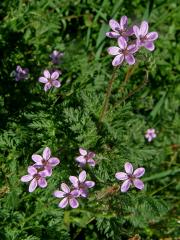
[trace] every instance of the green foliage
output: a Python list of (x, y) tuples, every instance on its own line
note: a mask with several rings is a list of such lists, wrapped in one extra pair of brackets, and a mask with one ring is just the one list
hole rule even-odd
[[(0, 240), (36, 240), (45, 239), (50, 240), (89, 239), (128, 239), (138, 234), (143, 239), (162, 239), (166, 237), (177, 240), (180, 236), (178, 228), (179, 220), (177, 214), (179, 203), (178, 195), (180, 188), (178, 177), (179, 172), (178, 157), (180, 144), (179, 125), (179, 116), (178, 112), (180, 88), (178, 84), (179, 58), (178, 32), (179, 22), (179, 8), (178, 1), (167, 1), (159, 0), (153, 1), (97, 0), (52, 0), (14, 0), (10, 1), (6, 0), (0, 2), (0, 15), (1, 19), (0, 34), (0, 49), (1, 53), (0, 68), (0, 187)], [(141, 55), (127, 82), (123, 82), (129, 67), (125, 65), (119, 69), (117, 78), (114, 83), (107, 113), (100, 124), (99, 119), (108, 83), (112, 73), (111, 59), (107, 54), (106, 48), (115, 41), (105, 38), (105, 32), (109, 30), (108, 23), (110, 18), (118, 19), (123, 15), (127, 15), (131, 22), (139, 22), (143, 19), (148, 19), (150, 26), (150, 30), (160, 32), (155, 52)], [(80, 200), (80, 205), (78, 209), (61, 209), (57, 208), (58, 200), (52, 196), (53, 191), (58, 188), (61, 182), (68, 182), (69, 175), (77, 175), (80, 171), (75, 161), (80, 146), (96, 152), (96, 168), (87, 170), (89, 178), (96, 182), (95, 188), (90, 191), (89, 198)], [(31, 194), (27, 192), (27, 185), (20, 183), (20, 177), (26, 174), (27, 166), (32, 165), (31, 156), (34, 152), (41, 154), (45, 146), (50, 146), (53, 155), (60, 158), (61, 164), (54, 169), (52, 177), (48, 179), (48, 189), (38, 189)], [(147, 171), (143, 179), (146, 189), (140, 192), (132, 188), (128, 193), (121, 193), (118, 189), (118, 183), (115, 178), (115, 173), (123, 170), (124, 162), (132, 162), (135, 167), (144, 166)], [(62, 73), (61, 79), (62, 85), (60, 89), (52, 89), (45, 94), (42, 84), (37, 81), (45, 68), (50, 69), (52, 66), (49, 55), (54, 49), (64, 51), (65, 55), (60, 66)], [(18, 65), (29, 68), (30, 76), (28, 80), (15, 82), (12, 73)], [(157, 137), (152, 143), (148, 143), (144, 138), (145, 131), (152, 126), (157, 130)]]

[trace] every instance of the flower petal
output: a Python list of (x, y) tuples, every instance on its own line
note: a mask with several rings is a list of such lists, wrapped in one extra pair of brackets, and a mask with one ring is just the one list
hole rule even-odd
[(51, 157), (48, 161), (50, 165), (54, 167), (55, 166), (59, 164), (60, 162), (60, 160), (59, 159), (55, 157)]
[(88, 159), (87, 162), (89, 165), (89, 166), (93, 167), (97, 164), (96, 163), (93, 159)]
[(44, 87), (44, 90), (45, 92), (49, 90), (52, 86), (50, 82), (47, 82)]
[(126, 62), (130, 65), (136, 64), (135, 63), (135, 59), (133, 55), (131, 54), (127, 55), (125, 57)]
[(134, 25), (133, 28), (134, 33), (137, 39), (138, 37), (139, 39), (140, 34), (140, 30), (138, 26)]
[(121, 50), (122, 48), (122, 50), (126, 49), (127, 45), (127, 43), (125, 39), (123, 38), (125, 37), (119, 37), (118, 40), (118, 44)]
[(38, 186), (42, 188), (45, 188), (47, 186), (47, 182), (45, 178), (42, 177), (38, 179)]
[(61, 84), (58, 80), (53, 80), (52, 83), (53, 86), (57, 88), (58, 88), (62, 85)]
[(37, 185), (37, 180), (34, 178), (31, 182), (29, 186), (29, 192), (32, 192), (36, 189)]
[(28, 173), (33, 176), (34, 175), (37, 173), (37, 169), (35, 167), (31, 166), (29, 166), (28, 169)]
[(127, 162), (126, 162), (124, 166), (125, 170), (127, 174), (132, 174), (133, 172), (133, 167), (131, 163)]
[(62, 199), (60, 203), (57, 205), (61, 208), (65, 208), (68, 204), (68, 198), (67, 197), (63, 199)]
[(24, 175), (26, 176), (22, 176), (21, 179), (22, 182), (28, 182), (32, 180), (33, 178), (33, 176), (31, 175)]
[(71, 183), (72, 183), (75, 188), (79, 187), (78, 186), (78, 178), (74, 176), (70, 176), (69, 179)]
[(144, 47), (150, 51), (152, 51), (156, 48), (155, 47), (153, 42), (145, 42), (144, 45)]
[(131, 181), (130, 180), (126, 180), (126, 182), (125, 180), (121, 186), (121, 192), (127, 192), (131, 184)]
[(157, 39), (158, 37), (158, 33), (156, 32), (152, 32), (148, 33), (146, 37), (147, 37), (148, 41), (153, 41)]
[(89, 160), (91, 158), (93, 158), (97, 155), (93, 152), (89, 152), (88, 155)]
[(71, 198), (69, 201), (70, 206), (73, 208), (77, 208), (79, 205), (78, 201), (74, 198)]
[(48, 70), (44, 70), (43, 75), (44, 73), (45, 78), (50, 79), (50, 72)]
[(44, 77), (41, 77), (37, 80), (42, 83), (47, 83), (48, 81), (48, 79)]
[(56, 71), (52, 73), (51, 78), (53, 80), (55, 80), (59, 78), (59, 73), (60, 72)]
[(123, 30), (127, 27), (127, 24), (128, 20), (127, 16), (122, 16), (120, 20), (120, 29)]
[(120, 34), (115, 32), (107, 32), (106, 35), (107, 37), (112, 38), (116, 38), (120, 37)]
[(86, 178), (86, 171), (85, 170), (83, 171), (79, 174), (79, 179), (80, 183), (84, 182)]
[(42, 164), (42, 158), (43, 160), (42, 156), (35, 154), (32, 155), (32, 160), (37, 163), (40, 164)]
[(139, 189), (142, 190), (144, 187), (144, 183), (139, 179), (134, 179), (133, 182), (134, 186)]
[(80, 196), (84, 197), (85, 199), (87, 197), (88, 193), (87, 189), (80, 189)]
[(65, 193), (69, 193), (70, 192), (70, 188), (64, 183), (61, 184), (61, 188)]
[(108, 50), (107, 50), (110, 55), (116, 55), (120, 54), (120, 48), (118, 47), (109, 47)]
[(143, 38), (148, 32), (148, 25), (147, 21), (143, 21), (141, 24), (140, 29), (140, 33)]
[(128, 179), (128, 175), (126, 173), (122, 172), (117, 172), (115, 175), (115, 177), (119, 180), (127, 180)]
[(63, 198), (65, 195), (66, 194), (62, 191), (57, 190), (55, 191), (54, 191), (53, 195), (58, 198)]
[(122, 54), (117, 55), (113, 60), (112, 63), (113, 66), (117, 66), (121, 64), (122, 63), (124, 59), (124, 55)]
[(120, 26), (118, 22), (112, 19), (109, 21), (109, 24), (112, 30), (115, 31), (115, 32), (120, 30)]
[(51, 151), (49, 147), (46, 147), (43, 152), (43, 157), (45, 160), (49, 160), (49, 159), (51, 155)]
[(144, 175), (145, 171), (145, 170), (142, 166), (141, 168), (137, 168), (134, 172), (133, 175), (135, 178), (139, 178)]
[(85, 184), (88, 188), (91, 188), (95, 186), (95, 182), (93, 181), (85, 181), (84, 185)]
[[(49, 169), (48, 171), (45, 167), (45, 170), (41, 171), (38, 173), (40, 176), (44, 178), (44, 177), (51, 176), (49, 173)], [(51, 174), (52, 174), (52, 173), (51, 172)]]
[(128, 52), (132, 54), (138, 51), (138, 47), (134, 44), (130, 45), (127, 47)]
[(80, 163), (85, 164), (86, 162), (86, 158), (85, 160), (84, 156), (80, 156), (76, 158), (76, 161)]
[(79, 151), (82, 156), (83, 156), (87, 155), (87, 151), (84, 149), (83, 148), (79, 148)]
[(79, 195), (79, 190), (76, 189), (71, 191), (71, 196), (76, 197), (80, 196)]

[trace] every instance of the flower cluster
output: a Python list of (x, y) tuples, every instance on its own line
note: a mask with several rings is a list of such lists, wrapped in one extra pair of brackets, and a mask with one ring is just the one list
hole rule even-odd
[(59, 159), (55, 157), (51, 157), (51, 151), (49, 147), (46, 147), (43, 152), (43, 156), (35, 154), (32, 155), (32, 160), (36, 163), (31, 166), (28, 167), (28, 175), (22, 176), (21, 179), (22, 182), (30, 182), (29, 188), (29, 192), (33, 192), (36, 188), (38, 185), (40, 188), (44, 188), (47, 186), (47, 182), (45, 178), (51, 176), (52, 174), (52, 169), (57, 165), (61, 162), (60, 161)]
[(80, 197), (86, 198), (88, 195), (88, 189), (93, 187), (95, 186), (95, 182), (91, 181), (86, 181), (86, 172), (84, 169), (79, 175), (78, 177), (74, 176), (70, 176), (69, 179), (72, 184), (72, 186), (70, 187), (64, 183), (62, 183), (60, 187), (61, 189), (62, 190), (57, 190), (54, 192), (54, 196), (58, 198), (63, 198), (60, 202), (58, 206), (61, 208), (65, 208), (68, 204), (73, 208), (77, 208), (79, 205), (77, 198)]
[[(50, 71), (46, 69), (43, 73), (44, 76), (39, 77), (38, 81), (45, 84), (44, 86), (44, 90), (45, 92), (49, 90), (50, 88), (55, 87), (55, 88), (59, 88), (61, 85), (60, 81), (58, 80), (61, 73), (61, 71), (57, 69), (53, 69)], [(51, 60), (52, 58), (52, 63), (56, 65), (60, 63), (60, 58), (64, 55), (63, 53), (56, 50), (54, 50), (50, 56)]]
[(155, 47), (153, 42), (158, 38), (158, 33), (156, 32), (152, 32), (148, 33), (148, 29), (149, 27), (147, 22), (143, 20), (139, 27), (135, 25), (131, 27), (128, 27), (128, 19), (126, 16), (122, 16), (119, 23), (116, 21), (112, 19), (108, 22), (112, 30), (111, 32), (107, 32), (106, 35), (108, 37), (117, 39), (118, 47), (117, 46), (109, 47), (107, 52), (111, 55), (115, 56), (115, 57), (112, 62), (112, 65), (115, 66), (121, 65), (125, 60), (129, 65), (133, 65), (135, 62), (134, 54), (139, 51), (141, 47), (143, 47), (150, 51), (154, 51)]
[(29, 71), (26, 67), (25, 69), (21, 68), (22, 67), (18, 65), (16, 68), (16, 71), (14, 72), (15, 80), (18, 81), (25, 79), (29, 78), (28, 77)]

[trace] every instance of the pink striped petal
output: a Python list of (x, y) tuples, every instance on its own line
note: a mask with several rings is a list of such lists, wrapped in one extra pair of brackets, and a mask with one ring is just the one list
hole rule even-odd
[(116, 55), (120, 54), (120, 48), (118, 47), (109, 47), (108, 50), (107, 50), (110, 55)]
[(106, 35), (107, 37), (112, 38), (116, 38), (120, 37), (120, 34), (115, 32), (107, 32)]
[(144, 183), (139, 179), (134, 179), (133, 182), (134, 186), (139, 189), (142, 190), (144, 187)]
[(31, 182), (29, 186), (29, 192), (32, 192), (36, 189), (37, 185), (37, 180), (34, 178)]
[(150, 51), (153, 51), (155, 48), (154, 43), (152, 42), (145, 42), (144, 47)]
[(125, 37), (119, 37), (118, 40), (118, 44), (121, 50), (122, 49), (123, 50), (127, 48), (127, 43), (125, 39), (123, 38)]
[(55, 191), (54, 191), (53, 195), (58, 198), (63, 198), (65, 195), (66, 194), (62, 191), (57, 190)]
[(128, 190), (131, 185), (131, 181), (130, 180), (126, 180), (126, 182), (125, 180), (121, 186), (121, 192), (127, 192)]
[(71, 198), (69, 201), (70, 206), (73, 208), (77, 208), (79, 205), (78, 201), (74, 198)]
[(28, 169), (28, 173), (33, 176), (34, 175), (37, 173), (37, 169), (35, 167), (31, 166), (29, 166)]
[(48, 81), (48, 79), (44, 77), (41, 77), (37, 80), (42, 83), (47, 83)]
[(61, 184), (61, 188), (65, 193), (69, 193), (70, 192), (70, 188), (64, 183)]
[(44, 73), (43, 71), (45, 78), (50, 79), (50, 72), (48, 70), (44, 70)]
[(121, 64), (122, 63), (124, 59), (124, 55), (122, 54), (117, 55), (113, 60), (112, 63), (113, 66), (117, 66)]
[(112, 30), (115, 31), (115, 32), (120, 30), (120, 26), (118, 22), (112, 19), (109, 21), (109, 24)]
[(85, 181), (85, 185), (89, 188), (91, 188), (95, 186), (95, 182), (93, 181)]
[(43, 160), (42, 156), (35, 154), (32, 155), (32, 160), (37, 163), (40, 164), (42, 164), (42, 158)]
[(82, 171), (79, 175), (79, 179), (80, 183), (84, 182), (86, 178), (86, 171)]
[(140, 33), (143, 38), (148, 32), (148, 25), (147, 21), (143, 21), (141, 24), (140, 29)]
[(53, 80), (52, 83), (53, 86), (57, 88), (58, 88), (62, 85), (61, 84), (58, 80)]
[(58, 158), (54, 157), (53, 157), (48, 160), (48, 161), (50, 165), (54, 167), (55, 166), (59, 164), (60, 162), (60, 160)]
[(127, 27), (128, 20), (127, 16), (122, 16), (120, 20), (120, 29), (123, 30)]
[(42, 188), (45, 188), (47, 186), (47, 182), (45, 178), (41, 177), (42, 178), (39, 178), (37, 182), (38, 182), (38, 186)]
[(138, 37), (139, 39), (140, 33), (140, 31), (139, 26), (138, 28), (135, 24), (133, 27), (133, 29), (134, 33), (137, 39)]
[(84, 156), (80, 156), (76, 158), (76, 161), (80, 163), (85, 164), (86, 162), (86, 158), (85, 160)]
[(87, 162), (90, 166), (94, 167), (96, 164), (96, 162), (92, 159), (88, 159)]
[(59, 78), (59, 73), (60, 72), (56, 71), (52, 73), (51, 78), (53, 80), (55, 80)]
[(74, 176), (70, 176), (69, 179), (71, 183), (72, 183), (75, 188), (79, 187), (78, 186), (78, 178)]
[(142, 166), (141, 168), (137, 168), (134, 172), (133, 175), (135, 178), (139, 178), (144, 175), (145, 171), (145, 170)]
[(45, 92), (49, 90), (52, 86), (50, 82), (47, 82), (44, 87), (44, 90)]
[(61, 208), (65, 208), (68, 204), (68, 198), (67, 197), (63, 199), (62, 199), (58, 206)]
[(24, 175), (26, 176), (22, 176), (21, 179), (22, 182), (28, 182), (32, 180), (33, 178), (33, 176), (31, 175)]
[(128, 163), (125, 163), (124, 167), (127, 174), (132, 174), (133, 172), (133, 167), (131, 163), (127, 162)]
[(148, 41), (153, 41), (157, 39), (158, 37), (158, 33), (156, 32), (152, 32), (148, 33), (146, 37), (147, 37)]
[(115, 177), (119, 180), (127, 180), (128, 179), (128, 175), (126, 173), (122, 172), (117, 172), (115, 175)]
[(130, 65), (136, 64), (135, 63), (135, 59), (133, 55), (129, 54), (130, 55), (126, 55), (125, 58), (126, 62)]
[(87, 151), (85, 149), (81, 148), (79, 148), (79, 150), (80, 154), (84, 156), (87, 155)]
[(49, 160), (49, 159), (51, 155), (51, 151), (49, 147), (46, 147), (43, 152), (43, 157), (45, 160)]

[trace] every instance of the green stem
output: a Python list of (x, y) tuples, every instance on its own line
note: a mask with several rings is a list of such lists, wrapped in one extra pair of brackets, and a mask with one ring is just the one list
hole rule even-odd
[(114, 68), (112, 76), (108, 84), (108, 85), (105, 98), (102, 110), (100, 115), (99, 122), (102, 122), (108, 108), (109, 100), (111, 94), (112, 88), (113, 83), (116, 78), (116, 74), (118, 67)]

